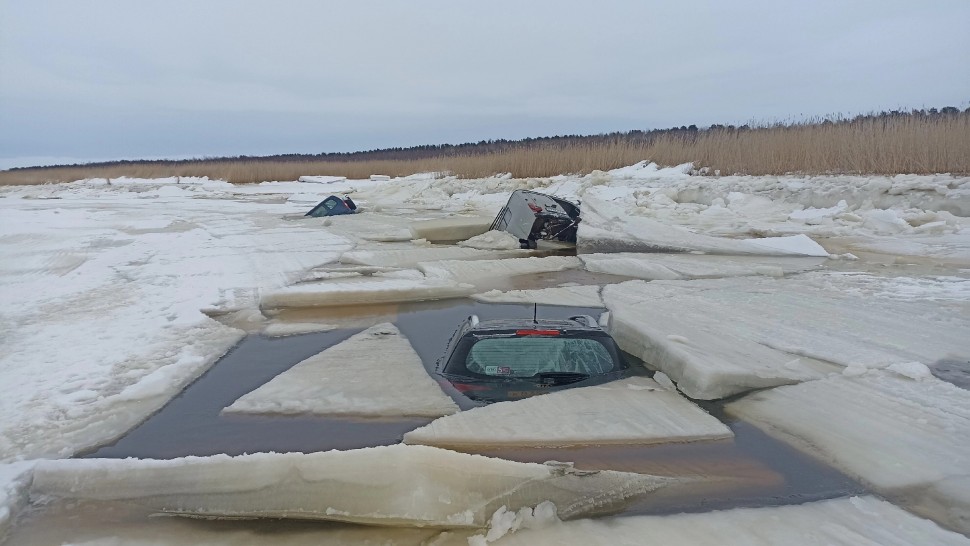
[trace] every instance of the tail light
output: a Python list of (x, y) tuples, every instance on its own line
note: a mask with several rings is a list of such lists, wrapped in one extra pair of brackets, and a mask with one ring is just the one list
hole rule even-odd
[(556, 336), (560, 335), (560, 331), (556, 330), (549, 330), (531, 329), (529, 330), (516, 330), (515, 334), (518, 336), (540, 335), (551, 336)]
[(466, 383), (454, 382), (450, 384), (457, 390), (462, 393), (473, 391), (482, 391), (489, 390), (488, 386)]

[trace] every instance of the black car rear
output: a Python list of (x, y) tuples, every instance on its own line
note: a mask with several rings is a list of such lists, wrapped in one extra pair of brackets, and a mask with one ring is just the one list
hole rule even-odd
[(478, 323), (473, 316), (452, 337), (445, 357), (439, 363), (438, 374), (466, 397), (484, 403), (518, 399), (572, 387), (594, 385), (628, 376), (629, 367), (624, 361), (614, 340), (588, 317), (577, 317), (564, 321), (501, 320)]

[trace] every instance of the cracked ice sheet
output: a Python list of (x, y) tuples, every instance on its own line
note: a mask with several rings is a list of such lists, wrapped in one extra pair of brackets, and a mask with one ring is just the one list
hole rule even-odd
[[(827, 500), (798, 505), (756, 508), (741, 508), (703, 513), (590, 519), (554, 524), (540, 528), (519, 530), (489, 544), (500, 546), (550, 544), (596, 546), (629, 546), (649, 544), (670, 544), (702, 546), (858, 546), (863, 544), (887, 546), (908, 546), (922, 544), (965, 546), (970, 545), (969, 538), (941, 528), (932, 522), (913, 515), (885, 501), (867, 496)], [(450, 533), (434, 544), (447, 546), (468, 544), (466, 537), (458, 533)]]
[(492, 290), (487, 292), (471, 295), (472, 299), (483, 302), (492, 303), (537, 303), (543, 305), (554, 305), (580, 307), (590, 307), (594, 308), (603, 307), (603, 303), (600, 294), (601, 287), (594, 285), (557, 287), (529, 290), (516, 290), (508, 291)]
[(454, 279), (458, 280), (506, 278), (517, 275), (547, 272), (553, 272), (582, 267), (582, 262), (574, 256), (549, 256), (545, 257), (535, 257), (476, 261), (450, 260), (420, 263), (417, 268), (431, 278)]
[[(923, 365), (896, 366), (889, 370), (874, 370), (855, 377), (841, 376), (758, 392), (727, 405), (728, 411), (774, 436), (834, 466), (869, 485), (877, 492), (918, 513), (964, 533), (970, 533), (970, 392), (930, 376)], [(927, 372), (921, 375), (909, 370), (917, 366)], [(913, 379), (893, 370), (898, 370), (919, 379)]]
[(588, 271), (626, 276), (648, 280), (670, 280), (760, 275), (777, 277), (796, 272), (802, 272), (818, 268), (827, 259), (816, 257), (771, 257), (644, 253), (618, 253), (614, 254), (587, 254), (579, 256)]
[[(839, 290), (843, 274), (809, 273), (793, 278), (748, 277), (686, 281), (633, 281), (604, 287), (602, 297), (611, 314), (610, 331), (621, 348), (666, 373), (686, 395), (696, 399), (716, 399), (751, 390), (819, 378), (842, 367), (875, 368), (902, 362), (932, 362), (951, 357), (965, 358), (970, 351), (965, 337), (970, 325), (965, 303), (881, 298), (860, 290), (854, 279), (852, 293)], [(895, 281), (885, 277), (875, 289), (884, 290)]]
[(227, 311), (255, 306), (254, 291), (286, 285), (308, 267), (337, 258), (349, 243), (324, 231), (279, 219), (278, 206), (221, 200), (159, 197), (123, 190), (85, 189), (91, 196), (75, 195), (71, 184), (48, 185), (43, 189), (66, 198), (57, 200), (0, 199), (0, 264), (21, 263), (34, 265), (0, 270), (3, 346), (0, 352), (0, 385), (17, 385), (0, 396), (0, 460), (65, 455), (112, 440), (154, 412), (240, 339), (244, 333), (207, 318), (199, 309), (214, 307)]
[(484, 250), (451, 246), (436, 246), (424, 247), (415, 245), (410, 248), (395, 250), (357, 250), (343, 253), (340, 258), (340, 263), (367, 266), (414, 267), (421, 262), (443, 260), (490, 260), (528, 256), (531, 252), (527, 250)]
[(263, 293), (260, 302), (260, 307), (266, 309), (343, 306), (342, 305), (395, 303), (443, 299), (467, 296), (474, 291), (474, 286), (439, 278), (427, 279), (423, 278), (363, 277), (314, 283), (305, 283)]
[(481, 528), (501, 505), (513, 510), (547, 501), (555, 503), (563, 520), (618, 510), (627, 499), (665, 487), (688, 483), (688, 479), (609, 471), (579, 471), (564, 463), (552, 464), (521, 463), (422, 446), (400, 445), (319, 453), (256, 454), (231, 457), (223, 455), (165, 460), (76, 459), (43, 461), (36, 466), (30, 497), (38, 501), (52, 497), (97, 500), (122, 500), (163, 512), (213, 518), (259, 517), (331, 520), (382, 525), (457, 528)]
[(631, 216), (621, 207), (613, 203), (587, 195), (583, 202), (583, 220), (577, 234), (577, 248), (581, 254), (610, 249), (615, 250), (684, 252), (697, 251), (715, 254), (778, 256), (795, 255), (824, 257), (829, 255), (822, 247), (803, 234), (787, 237), (764, 238), (741, 240), (715, 237), (692, 232), (682, 227), (668, 224), (642, 216)]
[(222, 411), (232, 413), (346, 415), (374, 417), (399, 416), (438, 417), (457, 412), (459, 408), (438, 386), (425, 370), (421, 360), (405, 336), (392, 324), (384, 323), (370, 328), (290, 368), (255, 390), (241, 397)]
[(733, 434), (725, 425), (676, 392), (665, 390), (650, 378), (634, 377), (601, 385), (570, 389), (516, 401), (501, 402), (440, 418), (425, 426), (405, 434), (404, 441), (409, 444), (421, 444), (445, 447), (489, 446), (565, 446), (623, 444), (627, 445), (708, 440), (732, 438)]

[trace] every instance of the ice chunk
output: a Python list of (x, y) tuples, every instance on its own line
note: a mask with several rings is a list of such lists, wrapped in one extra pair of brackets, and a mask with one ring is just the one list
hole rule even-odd
[(541, 258), (537, 257), (491, 260), (481, 260), (473, 262), (458, 260), (450, 260), (431, 262), (421, 262), (417, 267), (429, 277), (462, 280), (501, 277), (508, 277), (518, 275), (545, 272), (561, 271), (581, 267), (582, 264), (578, 258), (571, 256), (550, 256)]
[(913, 380), (920, 381), (932, 377), (932, 373), (926, 365), (918, 362), (906, 362), (893, 364), (887, 367), (888, 370), (902, 376)]
[(789, 219), (793, 221), (811, 225), (816, 225), (826, 223), (831, 223), (834, 217), (844, 212), (848, 209), (848, 205), (845, 200), (841, 200), (836, 206), (824, 208), (809, 207), (802, 210), (794, 211), (789, 215)]
[(502, 250), (517, 249), (521, 248), (519, 240), (515, 236), (503, 231), (493, 230), (460, 242), (457, 245), (470, 248), (475, 248), (487, 250)]
[(631, 216), (621, 206), (587, 195), (583, 202), (583, 221), (580, 225), (577, 236), (577, 247), (580, 253), (588, 253), (610, 251), (662, 251), (673, 252), (700, 251), (715, 254), (763, 255), (799, 255), (826, 256), (824, 250), (810, 239), (804, 236), (742, 240), (722, 238), (692, 232), (682, 227), (668, 224), (642, 216)]
[[(689, 397), (703, 399), (721, 398), (754, 389), (820, 378), (843, 367), (880, 368), (893, 364), (917, 361), (930, 362), (967, 353), (966, 332), (970, 330), (970, 319), (961, 305), (949, 307), (932, 301), (871, 297), (876, 288), (860, 286), (854, 276), (831, 273), (807, 273), (795, 278), (746, 277), (687, 281), (632, 281), (603, 287), (602, 297), (611, 314), (610, 332), (623, 349), (643, 359), (648, 365), (664, 371)], [(689, 343), (677, 343), (669, 335), (686, 337)], [(912, 317), (927, 317), (915, 322)]]
[(949, 487), (956, 483), (970, 484), (970, 392), (934, 378), (915, 381), (892, 372), (876, 370), (859, 377), (837, 376), (757, 393), (727, 405), (729, 411), (774, 436), (831, 464), (872, 487), (876, 492), (944, 525), (966, 533), (970, 532), (970, 487)]
[[(799, 505), (756, 508), (742, 508), (702, 513), (596, 519), (589, 519), (553, 524), (535, 529), (520, 529), (492, 543), (496, 546), (530, 546), (536, 544), (572, 544), (590, 546), (637, 545), (646, 544), (688, 544), (692, 546), (858, 546), (862, 544), (888, 546), (909, 546), (919, 544), (970, 546), (970, 539), (911, 514), (885, 501), (872, 497), (854, 497), (820, 501)], [(465, 546), (465, 539), (455, 534), (450, 539), (434, 542), (439, 546)]]
[(863, 226), (876, 233), (883, 234), (896, 234), (909, 231), (912, 231), (912, 227), (892, 209), (871, 209), (863, 212)]
[[(781, 254), (799, 255), (821, 257), (826, 257), (830, 254), (823, 247), (807, 236), (803, 234), (790, 236), (762, 238), (754, 239), (747, 239), (743, 241), (754, 247), (761, 249), (769, 249), (777, 251)], [(771, 252), (763, 252), (767, 255)]]
[(570, 389), (516, 401), (495, 403), (438, 419), (427, 425), (405, 434), (405, 443), (455, 447), (460, 446), (507, 446), (511, 445), (554, 446), (621, 444), (647, 444), (732, 438), (733, 434), (725, 425), (676, 392), (665, 389), (652, 380), (644, 377), (634, 377), (601, 385)]
[[(453, 217), (415, 222), (410, 225), (411, 234), (413, 239), (425, 239), (429, 241), (461, 241), (487, 233), (494, 219), (489, 217), (471, 216), (473, 217)], [(516, 245), (512, 247), (503, 247), (501, 248), (519, 249), (520, 247), (516, 239)], [(475, 246), (471, 248), (488, 248), (486, 247)]]
[(262, 295), (260, 306), (265, 309), (311, 307), (325, 307), (358, 304), (397, 303), (402, 302), (442, 299), (465, 296), (474, 291), (474, 286), (439, 278), (432, 279), (366, 278), (314, 283), (306, 283), (266, 292)]
[(0, 544), (4, 541), (8, 529), (12, 521), (16, 518), (19, 511), (27, 502), (27, 492), (32, 476), (33, 462), (18, 462), (14, 463), (0, 464)]
[(222, 411), (240, 413), (298, 414), (380, 416), (412, 416), (437, 417), (458, 411), (458, 407), (427, 374), (420, 358), (404, 335), (392, 324), (384, 323), (370, 328), (294, 366), (253, 391), (241, 397)]
[(309, 333), (329, 331), (337, 328), (337, 326), (329, 324), (309, 322), (293, 322), (273, 321), (265, 326), (262, 331), (263, 335), (270, 337), (282, 337)]
[(482, 528), (502, 505), (513, 511), (547, 501), (555, 504), (562, 519), (613, 512), (628, 498), (688, 481), (684, 479), (609, 471), (574, 471), (570, 466), (521, 463), (422, 446), (396, 445), (347, 451), (180, 458), (171, 460), (142, 460), (77, 459), (42, 461), (35, 471), (31, 494), (34, 499), (49, 497), (125, 501), (146, 506), (161, 512), (213, 518), (261, 517), (334, 520), (369, 524), (455, 528)]
[(529, 250), (484, 250), (451, 246), (435, 246), (420, 248), (411, 248), (404, 250), (380, 250), (368, 251), (362, 250), (346, 252), (340, 256), (341, 263), (358, 265), (373, 266), (414, 267), (420, 262), (440, 260), (490, 260), (525, 256), (529, 254)]
[(514, 533), (520, 529), (537, 529), (561, 522), (557, 516), (557, 507), (552, 503), (547, 501), (537, 505), (534, 509), (530, 507), (523, 507), (517, 512), (508, 511), (504, 505), (492, 515), (486, 535), (476, 535), (468, 538), (468, 546), (486, 545), (496, 541), (510, 533)]
[(800, 272), (818, 268), (825, 261), (821, 258), (813, 257), (770, 257), (645, 253), (618, 253), (614, 254), (588, 254), (579, 256), (588, 271), (626, 276), (649, 280), (670, 280), (759, 275), (778, 276), (779, 271), (783, 274)]
[(593, 285), (559, 287), (531, 290), (515, 290), (504, 292), (497, 290), (472, 295), (472, 298), (478, 301), (493, 303), (537, 303), (543, 305), (556, 305), (582, 307), (602, 307), (603, 304), (599, 294), (601, 287)]
[(300, 176), (298, 179), (299, 182), (309, 183), (326, 184), (331, 184), (337, 182), (341, 182), (346, 180), (346, 177), (336, 176)]
[[(782, 365), (793, 358), (764, 345), (735, 336), (729, 318), (686, 297), (678, 297), (677, 289), (665, 285), (659, 288), (654, 282), (632, 281), (604, 287), (604, 302), (611, 312), (610, 331), (621, 348), (659, 369), (676, 382), (681, 391), (694, 399), (716, 399), (755, 388), (772, 386), (821, 377), (822, 373), (807, 367), (788, 368)], [(691, 286), (701, 281), (688, 281)]]

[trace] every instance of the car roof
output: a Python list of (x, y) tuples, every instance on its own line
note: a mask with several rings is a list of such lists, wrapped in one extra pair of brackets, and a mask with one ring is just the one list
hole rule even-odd
[(534, 320), (530, 318), (512, 319), (502, 319), (482, 321), (472, 325), (466, 332), (476, 333), (503, 330), (545, 330), (604, 332), (592, 317), (581, 316), (566, 320), (558, 320), (542, 319)]

